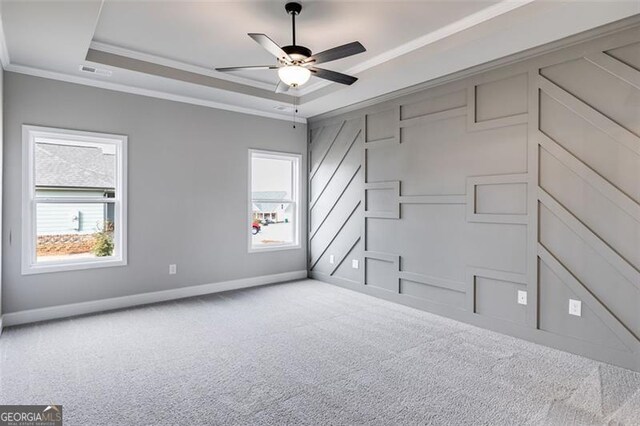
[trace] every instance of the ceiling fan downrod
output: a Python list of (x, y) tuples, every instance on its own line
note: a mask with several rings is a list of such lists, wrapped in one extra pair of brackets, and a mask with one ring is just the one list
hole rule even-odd
[(291, 15), (292, 19), (292, 46), (296, 46), (296, 36), (295, 17), (300, 14), (302, 7), (301, 3), (295, 2), (290, 2), (285, 5), (285, 9), (287, 13)]

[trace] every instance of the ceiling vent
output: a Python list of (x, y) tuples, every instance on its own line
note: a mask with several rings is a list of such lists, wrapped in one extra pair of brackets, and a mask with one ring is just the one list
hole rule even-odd
[(284, 105), (276, 105), (278, 106), (274, 106), (274, 110), (275, 109), (278, 111), (284, 112), (287, 111), (291, 111), (294, 109), (290, 106)]
[(112, 75), (112, 72), (109, 70), (96, 68), (91, 66), (84, 65), (80, 65), (78, 69), (82, 72), (89, 73), (102, 76), (107, 76), (107, 77)]

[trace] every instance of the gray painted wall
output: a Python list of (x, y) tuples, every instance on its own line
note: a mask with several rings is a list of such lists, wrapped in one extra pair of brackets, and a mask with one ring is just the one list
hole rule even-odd
[[(640, 371), (640, 32), (637, 27), (357, 111), (311, 121), (309, 134), (310, 178), (310, 270), (313, 277), (398, 302)], [(568, 314), (569, 298), (582, 301), (582, 317)], [(517, 304), (517, 291), (527, 291), (528, 305)]]
[(2, 278), (3, 272), (2, 264), (3, 260), (3, 253), (1, 240), (3, 242), (3, 219), (1, 214), (3, 207), (3, 154), (4, 150), (3, 148), (4, 134), (3, 130), (4, 118), (4, 70), (0, 68), (0, 333), (2, 333), (2, 318), (3, 310), (2, 306), (3, 284)]
[[(298, 250), (247, 254), (248, 210), (247, 153), (249, 148), (270, 149), (306, 155), (306, 126), (300, 125), (294, 130), (288, 122), (132, 95), (12, 73), (5, 73), (5, 159), (3, 265), (3, 313), (142, 293), (306, 269), (306, 245)], [(80, 271), (23, 276), (20, 271), (21, 237), (21, 124), (28, 124), (122, 134), (129, 136), (128, 266)], [(170, 262), (178, 265), (178, 275), (167, 275)]]

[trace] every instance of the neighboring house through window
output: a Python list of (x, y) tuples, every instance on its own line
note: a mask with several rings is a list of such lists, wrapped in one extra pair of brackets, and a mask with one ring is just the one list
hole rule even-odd
[(256, 251), (295, 248), (300, 247), (299, 193), (300, 171), (300, 155), (254, 150), (249, 151), (249, 206), (250, 216), (249, 251)]
[(24, 161), (23, 218), (23, 274), (121, 265), (126, 264), (126, 147), (127, 138), (123, 136), (28, 126), (23, 126)]

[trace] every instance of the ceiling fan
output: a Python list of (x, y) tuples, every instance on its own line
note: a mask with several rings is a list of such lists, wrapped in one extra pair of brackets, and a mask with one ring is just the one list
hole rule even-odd
[(302, 11), (302, 5), (297, 2), (290, 2), (285, 5), (285, 9), (292, 19), (292, 44), (281, 47), (264, 34), (252, 33), (248, 34), (251, 38), (276, 57), (277, 65), (251, 66), (216, 68), (216, 71), (227, 72), (246, 70), (273, 70), (277, 69), (280, 80), (276, 88), (277, 93), (285, 92), (291, 87), (298, 87), (306, 83), (311, 75), (334, 82), (350, 85), (357, 81), (356, 77), (325, 69), (316, 67), (317, 64), (328, 62), (358, 54), (366, 51), (363, 45), (357, 41), (329, 49), (316, 54), (306, 47), (296, 44), (296, 35), (295, 18)]

